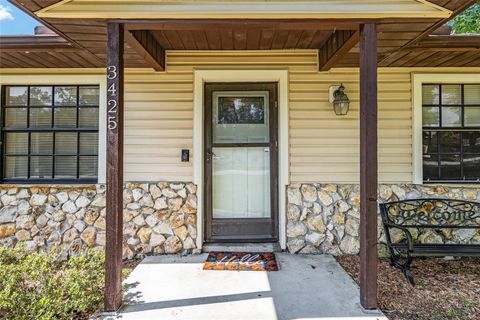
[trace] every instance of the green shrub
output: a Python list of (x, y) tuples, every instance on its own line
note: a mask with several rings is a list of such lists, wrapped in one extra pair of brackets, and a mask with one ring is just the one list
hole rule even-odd
[(53, 251), (46, 253), (29, 253), (23, 248), (0, 248), (0, 319), (11, 320), (40, 320), (83, 319), (100, 308), (103, 300), (104, 266), (104, 257), (103, 253), (88, 251), (80, 255), (71, 257), (63, 262), (58, 253)]

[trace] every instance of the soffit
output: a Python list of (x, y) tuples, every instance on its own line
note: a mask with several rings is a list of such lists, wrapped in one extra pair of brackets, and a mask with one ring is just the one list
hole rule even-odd
[(338, 1), (332, 0), (284, 1), (205, 1), (172, 1), (150, 0), (65, 0), (34, 12), (41, 18), (90, 18), (123, 19), (134, 18), (138, 19), (147, 18), (165, 19), (172, 18), (179, 19), (202, 18), (254, 18), (327, 18), (341, 19), (348, 18), (421, 18), (425, 17), (438, 18), (448, 18), (452, 12), (447, 9), (424, 0), (346, 0)]

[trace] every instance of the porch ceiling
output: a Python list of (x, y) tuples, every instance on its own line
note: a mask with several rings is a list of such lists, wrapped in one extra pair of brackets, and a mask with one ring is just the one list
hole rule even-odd
[(159, 43), (165, 50), (264, 50), (287, 49), (317, 49), (321, 47), (330, 36), (333, 30), (288, 30), (254, 29), (250, 30), (240, 29), (225, 29), (223, 30), (153, 30), (152, 32)]

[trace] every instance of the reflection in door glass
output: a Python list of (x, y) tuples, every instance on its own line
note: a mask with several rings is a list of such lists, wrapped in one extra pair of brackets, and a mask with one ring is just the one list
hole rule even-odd
[(212, 166), (213, 200), (213, 218), (270, 218), (270, 155), (268, 147), (238, 147), (236, 148), (213, 148)]
[(268, 92), (238, 92), (213, 92), (213, 110), (212, 114), (213, 132), (213, 143), (260, 143), (269, 142), (269, 123)]

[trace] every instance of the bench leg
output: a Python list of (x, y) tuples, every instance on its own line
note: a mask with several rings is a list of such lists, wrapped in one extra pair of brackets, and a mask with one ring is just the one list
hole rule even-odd
[(415, 286), (415, 282), (412, 274), (410, 269), (411, 259), (410, 262), (404, 266), (403, 270), (402, 271), (405, 276), (407, 280), (413, 287)]
[(409, 283), (413, 286), (415, 286), (415, 284), (413, 276), (411, 272), (410, 268), (412, 261), (412, 257), (408, 254), (404, 261), (397, 255), (393, 252), (391, 252), (390, 259), (390, 265), (391, 265), (399, 269), (404, 275)]

